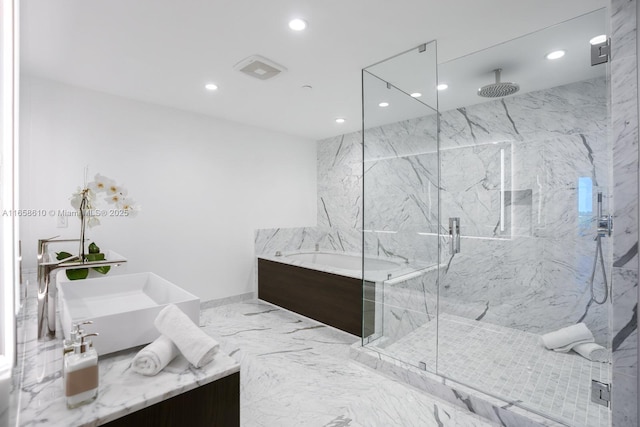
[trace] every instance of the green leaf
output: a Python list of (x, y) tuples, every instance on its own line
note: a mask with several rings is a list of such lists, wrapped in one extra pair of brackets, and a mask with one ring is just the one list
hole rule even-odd
[(102, 253), (90, 253), (85, 255), (87, 260), (90, 261), (100, 261), (105, 259), (105, 255)]
[(90, 270), (87, 268), (82, 268), (80, 269), (72, 269), (66, 270), (66, 274), (69, 280), (79, 280), (86, 279)]
[(94, 267), (93, 269), (98, 272), (102, 274), (107, 274), (110, 270), (111, 267), (109, 266), (101, 266), (99, 267)]
[(88, 247), (90, 255), (91, 254), (95, 254), (100, 253), (100, 249), (93, 241)]
[(67, 252), (62, 251), (56, 253), (56, 259), (58, 260), (62, 260), (73, 256), (73, 255)]

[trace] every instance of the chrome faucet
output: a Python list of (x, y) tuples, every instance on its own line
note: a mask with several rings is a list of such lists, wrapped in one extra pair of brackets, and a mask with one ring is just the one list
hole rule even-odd
[(79, 256), (75, 256), (56, 261), (50, 261), (47, 252), (48, 244), (52, 243), (73, 242), (78, 242), (80, 239), (65, 239), (55, 240), (58, 236), (47, 239), (42, 239), (38, 240), (38, 266), (37, 270), (38, 292), (37, 298), (38, 300), (38, 340), (47, 340), (55, 338), (56, 330), (56, 300), (57, 294), (56, 289), (55, 276), (52, 281), (52, 273), (58, 270), (63, 270), (104, 266), (117, 266), (127, 261), (125, 260), (107, 260), (93, 261), (81, 260)]
[(44, 239), (38, 239), (38, 252), (37, 256), (38, 260), (38, 265), (44, 262), (49, 262), (48, 255), (48, 245), (51, 243), (80, 242), (80, 239), (57, 239), (61, 236), (55, 236), (50, 238)]
[(47, 339), (55, 337), (55, 320), (56, 302), (55, 285), (53, 291), (50, 292), (50, 280), (49, 275), (52, 270), (49, 265), (50, 261), (48, 253), (48, 247), (49, 243), (79, 242), (79, 239), (66, 239), (56, 240), (59, 236), (38, 240), (37, 265), (38, 301), (38, 340)]

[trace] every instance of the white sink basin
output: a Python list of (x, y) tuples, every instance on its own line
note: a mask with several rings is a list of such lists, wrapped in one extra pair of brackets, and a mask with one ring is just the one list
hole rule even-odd
[(98, 354), (102, 355), (152, 342), (160, 335), (153, 324), (154, 320), (163, 307), (170, 303), (176, 304), (197, 325), (199, 321), (200, 299), (152, 272), (133, 274), (115, 275), (99, 278), (71, 281), (62, 280), (58, 282), (60, 319), (65, 338), (69, 338), (73, 323), (92, 320), (94, 324), (82, 326), (86, 333), (98, 332), (99, 336), (91, 337)]

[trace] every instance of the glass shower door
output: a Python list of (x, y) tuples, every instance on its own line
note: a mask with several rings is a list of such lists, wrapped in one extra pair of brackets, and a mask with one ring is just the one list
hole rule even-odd
[[(375, 321), (373, 328), (365, 331), (364, 344), (391, 357), (405, 361), (416, 366), (427, 363), (430, 371), (435, 372), (436, 352), (436, 323), (438, 244), (438, 171), (436, 69), (436, 43), (430, 42), (371, 66), (363, 70), (363, 198), (364, 308)], [(430, 335), (422, 340), (419, 347), (414, 346), (414, 331), (428, 328)], [(390, 260), (396, 264), (393, 268), (377, 268), (376, 259)]]
[[(606, 33), (605, 11), (597, 11), (549, 28), (438, 66), (440, 81), (448, 81), (452, 90), (440, 92), (440, 179), (441, 239), (439, 276), (437, 374), (571, 426), (610, 426), (610, 409), (591, 400), (592, 382), (611, 384), (610, 345), (611, 240), (606, 230), (611, 194), (611, 149), (607, 129), (609, 121), (607, 64), (590, 66), (590, 38)], [(575, 347), (568, 351), (559, 351), (560, 344), (543, 346), (541, 336), (561, 330), (566, 344), (588, 335), (600, 348)], [(518, 92), (491, 98), (474, 95), (480, 86), (489, 85), (487, 92), (514, 89), (519, 84)], [(566, 55), (553, 61), (545, 57), (548, 52), (563, 49)], [(501, 69), (502, 86), (495, 85), (495, 69)], [(466, 90), (472, 97), (458, 98), (458, 90)]]

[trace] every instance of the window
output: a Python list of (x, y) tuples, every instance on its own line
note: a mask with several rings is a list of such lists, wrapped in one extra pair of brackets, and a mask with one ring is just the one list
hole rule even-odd
[(589, 216), (593, 215), (593, 186), (591, 177), (579, 177), (578, 184), (578, 211), (580, 216)]

